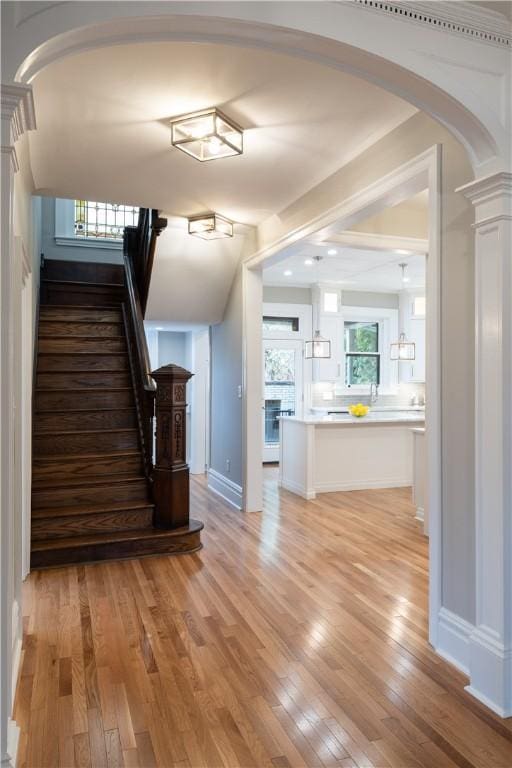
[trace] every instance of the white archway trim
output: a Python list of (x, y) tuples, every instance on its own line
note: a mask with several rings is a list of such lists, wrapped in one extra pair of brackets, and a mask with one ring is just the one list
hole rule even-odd
[(323, 237), (334, 231), (348, 229), (355, 224), (428, 188), (429, 192), (429, 229), (426, 279), (428, 308), (427, 312), (426, 387), (427, 413), (427, 486), (426, 495), (429, 511), (430, 529), (429, 640), (437, 651), (448, 657), (447, 651), (440, 647), (439, 627), (442, 602), (442, 452), (441, 429), (441, 287), (440, 279), (441, 229), (440, 206), (441, 202), (441, 146), (435, 145), (357, 193), (279, 239), (271, 245), (244, 260), (244, 414), (245, 478), (244, 497), (252, 503), (243, 509), (261, 509), (261, 447), (262, 443), (261, 408), (261, 268), (265, 260), (273, 257), (280, 251), (298, 241), (321, 232)]
[(341, 245), (357, 249), (372, 250), (402, 250), (409, 251), (416, 254), (426, 254), (428, 251), (428, 240), (424, 239), (398, 236), (369, 233), (348, 230), (331, 236), (331, 240)]
[[(56, 12), (51, 8), (37, 16), (37, 29), (33, 29), (34, 49), (28, 49), (29, 27), (36, 25), (30, 17), (22, 28), (27, 56), (17, 65), (15, 79), (28, 83), (45, 67), (58, 59), (90, 49), (127, 43), (171, 40), (257, 46), (290, 55), (309, 58), (371, 81), (425, 111), (448, 128), (467, 148), (475, 168), (503, 163), (509, 159), (508, 135), (499, 115), (503, 114), (503, 93), (498, 89), (493, 98), (499, 102), (493, 110), (477, 95), (473, 80), (465, 71), (471, 41), (455, 38), (450, 66), (438, 56), (432, 28), (426, 29), (410, 24), (413, 39), (406, 50), (394, 42), (401, 33), (396, 19), (382, 17), (377, 25), (367, 25), (368, 15), (358, 4), (264, 3), (133, 3), (126, 4), (73, 4)], [(43, 22), (49, 23), (51, 18), (53, 22), (51, 37), (44, 41)], [(481, 74), (484, 79), (489, 72), (482, 70)]]

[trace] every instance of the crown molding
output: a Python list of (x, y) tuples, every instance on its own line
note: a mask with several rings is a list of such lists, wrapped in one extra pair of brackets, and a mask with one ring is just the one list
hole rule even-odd
[(447, 32), (483, 43), (510, 49), (512, 48), (512, 32), (506, 18), (499, 13), (473, 4), (464, 0), (454, 0), (450, 2), (434, 2), (410, 1), (385, 2), (381, 0), (352, 0), (353, 3), (367, 10), (386, 14), (396, 19), (421, 25), (437, 31)]
[(0, 92), (1, 94), (1, 114), (2, 120), (10, 120), (13, 140), (15, 143), (25, 132), (36, 129), (35, 110), (33, 96), (32, 86), (24, 84), (2, 84)]
[(15, 146), (7, 146), (1, 145), (1, 151), (2, 155), (8, 156), (10, 159), (12, 171), (16, 174), (19, 170), (19, 164), (17, 156)]

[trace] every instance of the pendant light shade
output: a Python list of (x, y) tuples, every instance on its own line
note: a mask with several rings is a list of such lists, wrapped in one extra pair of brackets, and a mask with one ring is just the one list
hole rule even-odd
[[(331, 342), (323, 337), (321, 335), (318, 329), (314, 332), (313, 339), (305, 342), (305, 359), (327, 359), (331, 357)], [(319, 278), (319, 262), (323, 259), (319, 255), (312, 257), (316, 263), (317, 277), (317, 283)], [(312, 307), (312, 327), (314, 327), (313, 310), (313, 304)]]
[(406, 339), (405, 333), (401, 333), (398, 342), (392, 343), (391, 345), (390, 356), (391, 360), (406, 361), (411, 361), (415, 360), (415, 342), (408, 342)]
[(305, 342), (305, 359), (323, 359), (331, 357), (331, 342), (321, 336), (320, 331), (315, 331), (313, 339)]

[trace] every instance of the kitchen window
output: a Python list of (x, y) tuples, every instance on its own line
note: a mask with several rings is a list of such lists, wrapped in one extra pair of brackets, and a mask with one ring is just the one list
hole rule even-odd
[(379, 341), (379, 323), (366, 321), (344, 321), (345, 385), (348, 387), (375, 384), (380, 384), (381, 359)]

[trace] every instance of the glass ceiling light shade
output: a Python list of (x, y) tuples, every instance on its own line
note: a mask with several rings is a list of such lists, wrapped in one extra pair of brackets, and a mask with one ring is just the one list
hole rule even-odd
[(233, 222), (216, 213), (212, 213), (194, 217), (188, 219), (188, 230), (189, 234), (207, 240), (212, 240), (222, 238), (233, 237)]
[(322, 337), (319, 331), (315, 331), (313, 339), (305, 342), (305, 359), (314, 359), (331, 358), (331, 342)]
[(406, 361), (411, 361), (415, 360), (415, 342), (408, 342), (406, 339), (405, 333), (401, 333), (398, 342), (391, 344), (390, 358), (391, 360)]
[(171, 119), (172, 145), (202, 162), (243, 154), (243, 130), (233, 121), (216, 108), (184, 115)]

